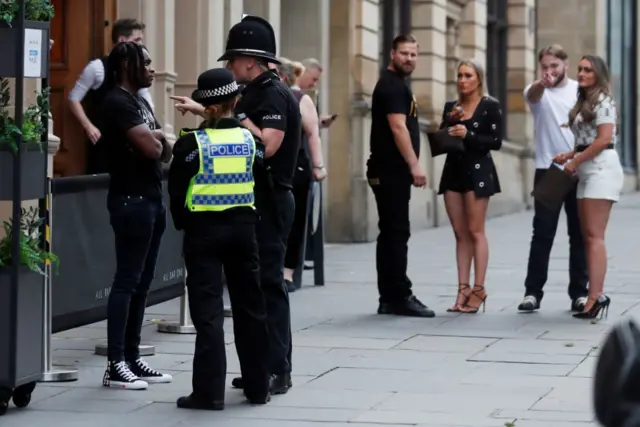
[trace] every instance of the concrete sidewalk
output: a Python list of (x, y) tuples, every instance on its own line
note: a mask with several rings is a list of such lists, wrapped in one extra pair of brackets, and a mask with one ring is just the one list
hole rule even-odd
[[(610, 261), (607, 288), (613, 300), (608, 319), (596, 324), (571, 318), (566, 294), (568, 251), (565, 223), (561, 224), (553, 254), (543, 309), (535, 314), (519, 314), (515, 308), (521, 299), (531, 231), (531, 212), (493, 219), (488, 224), (491, 255), (487, 286), (489, 294), (487, 312), (472, 316), (445, 313), (455, 298), (456, 284), (453, 237), (449, 227), (414, 233), (410, 250), (410, 273), (417, 295), (438, 312), (434, 320), (376, 316), (377, 294), (375, 285), (374, 244), (327, 246), (327, 287), (319, 288), (307, 287), (291, 295), (294, 329), (294, 387), (287, 395), (274, 397), (269, 405), (255, 408), (245, 404), (239, 392), (229, 388), (225, 412), (192, 412), (176, 409), (175, 398), (190, 392), (193, 336), (161, 334), (156, 332), (155, 319), (177, 319), (178, 301), (172, 301), (149, 309), (143, 339), (156, 345), (157, 353), (148, 362), (175, 375), (172, 385), (155, 385), (142, 392), (111, 390), (100, 386), (106, 358), (93, 355), (94, 344), (107, 336), (104, 322), (55, 335), (53, 356), (57, 364), (77, 366), (80, 370), (79, 382), (38, 385), (31, 405), (25, 410), (10, 409), (6, 416), (0, 418), (0, 427), (117, 427), (144, 426), (163, 427), (220, 425), (234, 427), (345, 427), (421, 425), (435, 427), (452, 426), (497, 427), (515, 425), (519, 427), (583, 427), (594, 425), (591, 404), (592, 374), (601, 338), (620, 316), (638, 314), (640, 298), (638, 251), (640, 195), (628, 195), (614, 209), (608, 235)], [(239, 371), (228, 320), (229, 379)]]

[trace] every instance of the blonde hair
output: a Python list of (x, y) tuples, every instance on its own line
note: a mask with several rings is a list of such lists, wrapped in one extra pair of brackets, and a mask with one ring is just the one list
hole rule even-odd
[(207, 117), (202, 124), (202, 128), (208, 128), (215, 129), (219, 120), (223, 117), (232, 117), (234, 108), (236, 104), (237, 97), (226, 100), (220, 103), (208, 105), (204, 105)]
[(549, 55), (561, 60), (564, 61), (568, 60), (568, 54), (561, 45), (557, 44), (553, 44), (540, 50), (538, 53), (538, 61), (540, 62), (544, 56)]
[(303, 64), (299, 62), (287, 60), (286, 58), (281, 58), (282, 63), (279, 67), (279, 73), (286, 85), (290, 87), (296, 85), (300, 77), (304, 72), (305, 68)]
[(486, 85), (485, 72), (484, 68), (477, 60), (471, 59), (466, 59), (459, 62), (455, 70), (459, 70), (462, 66), (466, 66), (473, 69), (477, 75), (478, 81), (478, 95), (483, 96), (488, 95), (488, 90), (487, 92)]

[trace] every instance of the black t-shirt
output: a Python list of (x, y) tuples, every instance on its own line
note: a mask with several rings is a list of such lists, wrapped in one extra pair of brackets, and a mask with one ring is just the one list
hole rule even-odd
[(152, 130), (161, 128), (155, 117), (149, 104), (142, 98), (116, 86), (106, 95), (103, 107), (104, 121), (105, 125), (103, 139), (107, 146), (108, 168), (111, 178), (109, 191), (115, 194), (151, 197), (162, 197), (161, 181), (162, 177), (161, 161), (146, 157), (137, 149), (134, 143), (127, 138), (126, 132), (134, 127), (145, 124)]
[(420, 148), (420, 134), (416, 101), (410, 88), (404, 79), (396, 73), (386, 69), (382, 74), (375, 87), (372, 96), (372, 110), (371, 115), (372, 119), (370, 141), (370, 165), (381, 172), (395, 172), (408, 171), (409, 167), (398, 149), (388, 121), (387, 114), (406, 114), (406, 124), (411, 138), (411, 142), (416, 156), (419, 156)]
[(242, 121), (244, 113), (260, 130), (268, 128), (279, 130), (285, 133), (281, 146), (274, 155), (264, 161), (269, 168), (274, 181), (277, 185), (290, 188), (297, 161), (302, 125), (301, 115), (298, 103), (290, 89), (280, 81), (279, 77), (271, 71), (267, 71), (246, 85), (242, 93), (242, 97), (236, 106), (236, 113)]

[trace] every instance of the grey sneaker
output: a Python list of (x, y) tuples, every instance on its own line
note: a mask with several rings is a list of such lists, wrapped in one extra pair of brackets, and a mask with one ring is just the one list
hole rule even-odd
[(540, 302), (536, 297), (531, 295), (527, 295), (519, 305), (518, 310), (527, 312), (531, 312), (536, 310), (540, 308)]

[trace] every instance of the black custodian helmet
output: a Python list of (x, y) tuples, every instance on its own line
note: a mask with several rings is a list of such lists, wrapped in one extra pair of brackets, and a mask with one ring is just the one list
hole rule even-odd
[(282, 63), (276, 58), (276, 40), (273, 28), (269, 22), (262, 18), (254, 16), (247, 16), (229, 30), (226, 46), (226, 51), (217, 61), (226, 61), (238, 56), (245, 56), (261, 58), (270, 63), (278, 64)]

